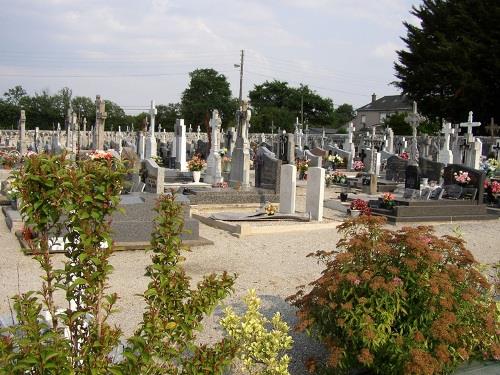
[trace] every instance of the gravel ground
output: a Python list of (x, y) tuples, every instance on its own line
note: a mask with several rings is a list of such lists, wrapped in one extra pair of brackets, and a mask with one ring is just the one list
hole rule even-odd
[[(259, 235), (239, 239), (226, 232), (200, 224), (200, 235), (213, 241), (215, 245), (195, 248), (186, 255), (185, 269), (195, 283), (205, 274), (213, 272), (220, 273), (226, 271), (238, 274), (234, 294), (224, 302), (233, 305), (237, 311), (241, 309), (241, 298), (250, 287), (255, 289), (262, 300), (264, 315), (271, 316), (276, 311), (280, 311), (284, 319), (293, 327), (295, 320), (294, 310), (285, 302), (285, 298), (295, 293), (297, 286), (307, 284), (319, 276), (322, 268), (314, 259), (305, 256), (313, 251), (332, 249), (339, 238), (337, 232), (327, 229), (308, 232)], [(115, 269), (110, 279), (111, 289), (119, 294), (120, 298), (118, 305), (120, 311), (113, 316), (111, 322), (120, 326), (126, 335), (131, 334), (142, 316), (143, 306), (141, 299), (135, 295), (144, 292), (148, 280), (143, 276), (145, 266), (150, 262), (150, 255), (142, 251), (124, 252), (113, 254), (111, 261)], [(4, 219), (0, 221), (0, 315), (9, 314), (8, 297), (20, 292), (37, 289), (41, 286), (39, 268), (33, 259), (22, 254), (14, 235), (7, 231)], [(481, 263), (491, 263), (500, 261), (500, 220), (483, 222), (467, 222), (456, 224), (435, 224), (437, 234), (451, 234), (458, 226), (470, 249)], [(321, 347), (302, 334), (292, 333), (295, 343), (291, 354), (293, 361), (291, 367), (291, 374), (302, 374), (306, 373), (302, 363), (309, 355), (321, 353)], [(221, 313), (220, 307), (214, 315), (206, 320), (206, 329), (201, 336), (201, 341), (210, 341), (220, 337), (220, 331), (216, 325)], [(304, 190), (298, 187), (298, 198), (297, 211), (304, 211)], [(343, 216), (335, 211), (326, 209), (324, 214), (333, 219), (339, 219)], [(55, 255), (56, 264), (65, 258), (61, 255)], [(327, 197), (336, 195), (331, 189), (327, 189)], [(400, 226), (389, 226), (395, 228)]]

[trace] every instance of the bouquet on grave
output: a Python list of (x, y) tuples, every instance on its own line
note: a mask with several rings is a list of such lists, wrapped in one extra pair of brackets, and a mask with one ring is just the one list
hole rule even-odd
[(113, 155), (109, 152), (100, 150), (95, 150), (88, 154), (88, 157), (92, 160), (111, 160), (113, 159)]
[(382, 206), (389, 209), (393, 207), (395, 204), (395, 198), (394, 194), (390, 193), (391, 192), (387, 192), (383, 194), (381, 198), (382, 198)]
[(274, 215), (277, 211), (277, 206), (272, 204), (273, 203), (268, 202), (267, 203), (264, 208), (265, 211), (268, 216), (270, 216)]
[(463, 185), (465, 185), (469, 183), (471, 179), (468, 175), (468, 172), (464, 171), (460, 171), (457, 173), (456, 171), (454, 174), (454, 178), (457, 183)]
[(20, 161), (20, 156), (18, 152), (16, 151), (0, 151), (0, 165), (2, 165), (6, 168), (11, 168), (17, 163)]
[(309, 167), (308, 162), (308, 160), (297, 160), (297, 167), (299, 171), (300, 172), (305, 173), (307, 172)]
[(327, 157), (327, 161), (331, 162), (337, 166), (341, 166), (344, 164), (344, 160), (341, 156), (337, 155), (330, 155)]
[(499, 167), (499, 163), (496, 159), (492, 158), (490, 158), (486, 160), (483, 165), (483, 168), (486, 172), (488, 177), (492, 177), (495, 173), (496, 171)]
[(364, 163), (362, 161), (358, 160), (356, 161), (354, 161), (353, 165), (353, 169), (356, 171), (362, 171), (365, 167)]
[(193, 172), (194, 171), (201, 171), (206, 165), (206, 164), (205, 160), (202, 159), (200, 155), (194, 155), (192, 159), (188, 161), (187, 166), (189, 170), (189, 171)]
[(403, 151), (399, 156), (403, 159), (408, 160), (409, 158), (409, 154), (405, 151)]
[(487, 192), (491, 192), (493, 194), (500, 194), (500, 182), (493, 180), (494, 181), (486, 180), (484, 182), (484, 187)]

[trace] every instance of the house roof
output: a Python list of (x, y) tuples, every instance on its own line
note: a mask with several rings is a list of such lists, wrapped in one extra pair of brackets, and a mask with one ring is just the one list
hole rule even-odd
[(394, 95), (390, 96), (385, 96), (375, 101), (368, 104), (357, 109), (357, 111), (378, 111), (376, 112), (385, 111), (405, 111), (412, 110), (412, 104), (408, 98), (404, 95)]

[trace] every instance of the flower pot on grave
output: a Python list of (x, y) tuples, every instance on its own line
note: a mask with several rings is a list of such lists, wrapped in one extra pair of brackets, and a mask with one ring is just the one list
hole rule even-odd
[(201, 175), (201, 171), (192, 171), (193, 179), (193, 180), (195, 183), (199, 183), (200, 181)]
[(346, 202), (348, 197), (348, 193), (342, 193), (341, 191), (340, 196), (340, 201), (342, 202)]
[(361, 213), (361, 210), (349, 209), (349, 212), (348, 212), (351, 217), (359, 217)]

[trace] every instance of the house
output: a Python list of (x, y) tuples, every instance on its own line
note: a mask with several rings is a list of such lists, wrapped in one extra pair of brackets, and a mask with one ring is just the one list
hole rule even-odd
[(377, 100), (376, 94), (372, 94), (372, 99), (371, 103), (364, 105), (356, 110), (357, 114), (353, 121), (356, 130), (360, 130), (364, 128), (369, 128), (374, 125), (379, 125), (383, 123), (385, 118), (393, 114), (402, 112), (409, 113), (413, 110), (412, 102), (404, 95), (397, 95), (385, 96)]

